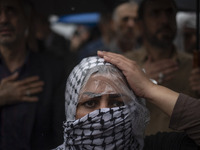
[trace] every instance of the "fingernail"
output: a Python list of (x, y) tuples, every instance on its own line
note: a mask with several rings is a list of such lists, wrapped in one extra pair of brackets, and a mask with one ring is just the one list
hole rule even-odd
[(106, 56), (102, 57), (106, 60), (108, 60), (110, 58)]
[(103, 52), (99, 50), (98, 51), (97, 53), (99, 54), (103, 54)]

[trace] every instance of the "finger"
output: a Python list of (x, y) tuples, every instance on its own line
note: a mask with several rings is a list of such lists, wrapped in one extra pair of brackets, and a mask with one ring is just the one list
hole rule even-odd
[(192, 85), (191, 88), (192, 90), (196, 91), (200, 91), (200, 85), (198, 84), (194, 84), (196, 85)]
[(166, 63), (168, 62), (162, 63), (162, 61), (159, 65), (159, 63), (147, 63), (149, 62), (145, 63), (145, 66), (144, 66), (147, 73), (148, 74), (152, 77), (157, 77), (159, 73), (168, 74), (173, 72), (177, 70), (178, 70), (179, 67), (173, 63)]
[(104, 54), (103, 55), (103, 51), (98, 50), (97, 53), (98, 56), (103, 58)]
[(36, 82), (35, 82), (27, 84), (26, 88), (28, 89), (29, 88), (34, 88), (41, 87), (45, 84), (44, 83), (43, 81), (38, 81)]
[(155, 68), (159, 69), (158, 70), (163, 72), (165, 70), (172, 68), (178, 69), (178, 66), (176, 62), (169, 60), (170, 61), (166, 60), (168, 61), (162, 61), (155, 63), (156, 68), (155, 66)]
[(21, 100), (23, 102), (37, 102), (39, 100), (38, 97), (34, 96), (33, 97), (29, 96), (23, 96)]
[(197, 80), (189, 80), (190, 82), (190, 86), (193, 86), (200, 85), (200, 80), (198, 79), (199, 80), (195, 79)]
[(128, 59), (127, 60), (123, 60), (123, 59), (117, 57), (113, 58), (112, 57), (104, 56), (105, 61), (106, 61), (116, 66), (118, 67), (116, 68), (118, 68), (123, 71), (124, 71), (129, 68), (131, 67), (131, 65)]
[(178, 67), (174, 66), (174, 67), (164, 69), (166, 70), (161, 70), (162, 73), (166, 76), (167, 76), (174, 73), (174, 72), (178, 70)]
[(196, 82), (200, 80), (200, 76), (194, 75), (190, 77), (189, 80), (191, 82)]
[(170, 75), (165, 75), (163, 80), (166, 81), (168, 81), (174, 78), (175, 75), (173, 74), (168, 74)]
[(39, 80), (39, 76), (31, 76), (33, 77), (29, 77), (19, 81), (18, 82), (19, 85), (29, 84), (29, 83), (38, 81)]
[[(37, 87), (39, 88), (33, 88), (28, 90), (30, 95), (38, 94), (39, 93), (43, 91), (43, 88), (41, 87)], [(27, 91), (27, 90), (26, 89), (26, 91)], [(26, 92), (25, 93), (26, 95)]]
[(199, 81), (200, 81), (200, 74), (191, 74), (190, 78), (189, 79), (190, 82), (195, 82), (195, 83)]
[(200, 74), (200, 68), (194, 68), (191, 73), (192, 74)]
[[(102, 52), (98, 52), (101, 53), (102, 57), (108, 62), (112, 59), (113, 63), (117, 61), (120, 61), (124, 63), (125, 62), (129, 62), (133, 61), (124, 56), (120, 54), (112, 53), (113, 52), (100, 51)], [(106, 56), (106, 60), (105, 58)]]
[(99, 56), (101, 56), (103, 58), (105, 56), (112, 58), (116, 58), (117, 57), (122, 59), (126, 58), (126, 57), (119, 54), (114, 53), (110, 52), (102, 51), (98, 51)]
[(16, 80), (19, 75), (19, 73), (17, 72), (7, 77), (2, 79), (1, 83), (3, 83)]

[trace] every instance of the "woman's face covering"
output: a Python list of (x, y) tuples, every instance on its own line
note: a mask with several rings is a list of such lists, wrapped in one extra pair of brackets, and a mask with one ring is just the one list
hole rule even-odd
[(88, 80), (84, 87), (81, 90), (79, 96), (79, 102), (77, 106), (76, 117), (76, 119), (80, 119), (81, 118), (87, 114), (95, 110), (103, 108), (108, 108), (124, 106), (124, 101), (128, 101), (129, 98), (128, 97), (123, 90), (116, 86), (116, 82), (120, 82), (116, 79), (111, 79), (110, 77), (102, 75), (92, 75)]

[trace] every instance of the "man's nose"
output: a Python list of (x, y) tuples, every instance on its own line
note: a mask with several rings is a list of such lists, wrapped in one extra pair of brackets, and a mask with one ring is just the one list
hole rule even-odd
[(166, 23), (170, 22), (170, 18), (165, 12), (161, 12), (160, 17), (161, 24), (162, 23)]
[(133, 18), (129, 18), (127, 22), (127, 25), (130, 27), (134, 27), (135, 23), (135, 20)]

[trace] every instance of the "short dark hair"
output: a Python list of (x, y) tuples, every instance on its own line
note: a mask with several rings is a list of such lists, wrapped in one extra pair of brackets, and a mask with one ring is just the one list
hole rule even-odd
[(31, 1), (27, 0), (18, 0), (19, 3), (23, 10), (24, 14), (26, 17), (30, 17), (33, 9), (33, 3)]
[[(144, 15), (145, 7), (146, 7), (146, 3), (150, 1), (155, 1), (153, 0), (142, 0), (140, 4), (139, 5), (138, 14), (138, 18), (139, 20), (143, 19)], [(177, 6), (175, 1), (174, 0), (170, 0), (173, 4), (175, 7), (176, 10), (177, 8)]]

